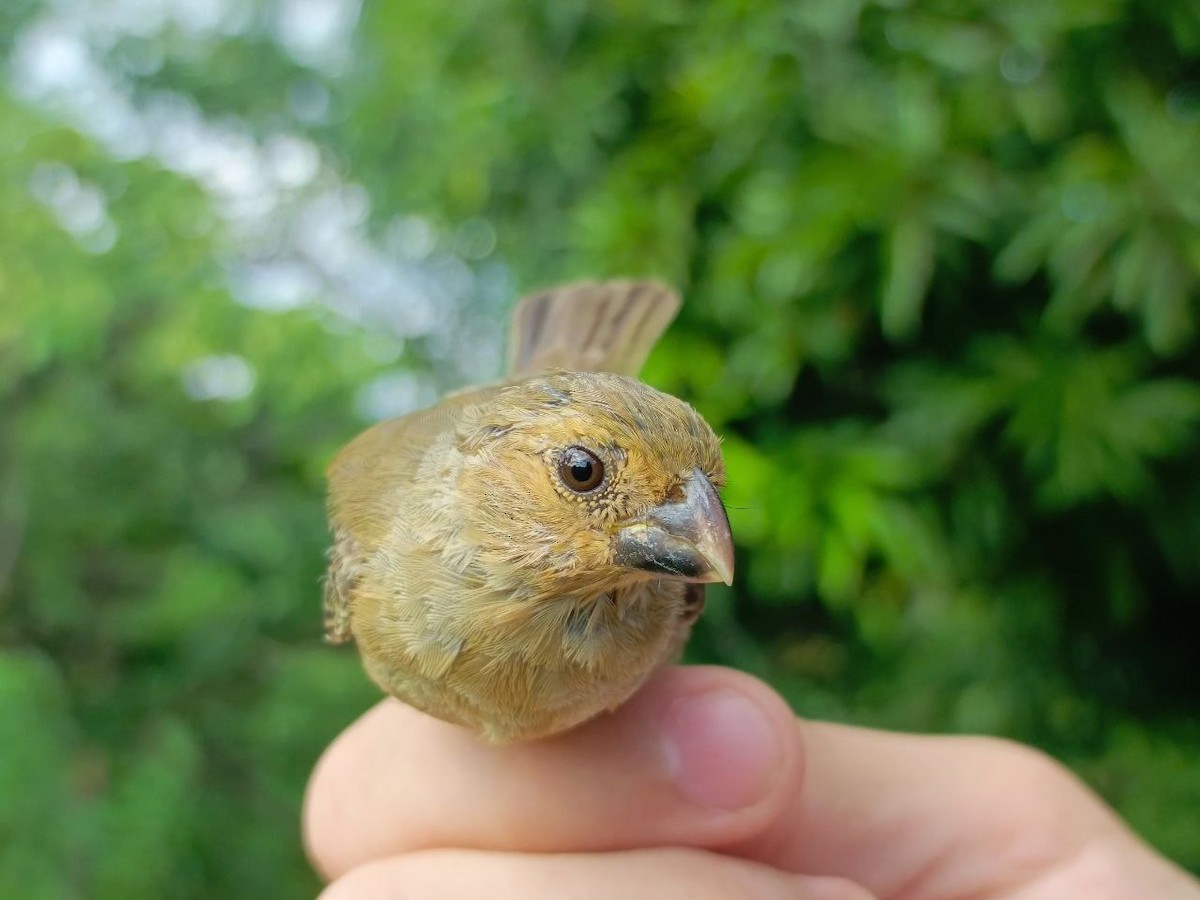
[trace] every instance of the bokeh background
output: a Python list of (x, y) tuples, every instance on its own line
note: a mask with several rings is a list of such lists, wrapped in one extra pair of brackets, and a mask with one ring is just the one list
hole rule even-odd
[(776, 683), (799, 713), (903, 729), (997, 733), (1037, 744), (1069, 763), (1162, 851), (1200, 872), (1200, 350), (1200, 5), (1194, 0), (713, 0), (709, 2), (470, 0), (4, 0), (0, 19), (0, 895), (33, 898), (297, 897), (317, 889), (297, 838), (304, 779), (324, 744), (376, 698), (352, 651), (320, 644), (319, 585), (326, 543), (321, 470), (336, 448), (371, 420), (416, 409), (445, 389), (499, 373), (506, 316), (519, 292), (578, 276), (655, 275), (680, 286), (688, 302), (645, 373), (649, 382), (693, 401), (725, 438), (739, 574), (733, 590), (714, 589), (691, 655), (743, 668)]

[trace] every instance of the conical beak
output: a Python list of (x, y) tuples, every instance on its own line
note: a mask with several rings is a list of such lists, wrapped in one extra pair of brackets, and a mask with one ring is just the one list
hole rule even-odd
[(696, 468), (685, 484), (683, 501), (659, 505), (635, 521), (624, 525), (616, 532), (615, 557), (618, 565), (692, 582), (717, 582), (732, 583), (734, 568), (734, 553), (728, 517), (719, 497), (709, 479)]

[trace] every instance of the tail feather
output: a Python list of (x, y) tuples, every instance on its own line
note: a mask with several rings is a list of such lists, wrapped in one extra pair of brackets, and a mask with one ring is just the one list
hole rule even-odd
[(582, 371), (603, 371), (636, 376), (661, 335), (677, 313), (680, 303), (679, 295), (662, 283), (651, 281), (575, 282), (522, 298), (515, 312), (510, 357), (510, 374), (525, 375), (554, 368)]

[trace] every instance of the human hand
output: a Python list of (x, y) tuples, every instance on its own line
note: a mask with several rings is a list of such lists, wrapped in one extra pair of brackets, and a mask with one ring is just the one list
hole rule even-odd
[(747, 675), (722, 668), (692, 667), (664, 670), (624, 707), (559, 737), (532, 743), (488, 747), (471, 734), (386, 699), (344, 732), (321, 758), (309, 786), (304, 823), (308, 850), (319, 871), (332, 880), (324, 900), (360, 898), (735, 898), (950, 900), (1048, 900), (1052, 898), (1198, 900), (1200, 884), (1143, 844), (1100, 800), (1063, 767), (1033, 749), (991, 738), (911, 736), (796, 719), (772, 689)]

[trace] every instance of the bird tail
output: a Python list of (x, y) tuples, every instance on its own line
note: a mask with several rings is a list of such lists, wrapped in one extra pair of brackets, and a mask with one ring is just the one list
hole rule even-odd
[(678, 311), (681, 302), (678, 294), (658, 281), (577, 282), (530, 295), (521, 300), (514, 314), (509, 367), (511, 375), (527, 375), (554, 368), (582, 371), (604, 371), (633, 376), (639, 372), (649, 353)]

